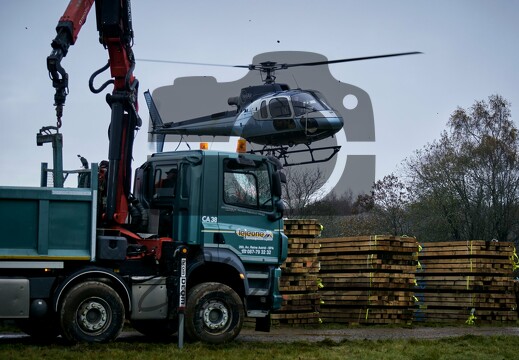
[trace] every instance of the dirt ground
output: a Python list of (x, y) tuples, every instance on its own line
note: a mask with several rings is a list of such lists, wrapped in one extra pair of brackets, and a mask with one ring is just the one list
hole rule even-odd
[(321, 341), (326, 339), (338, 342), (345, 340), (372, 340), (395, 339), (436, 339), (469, 335), (482, 336), (487, 336), (506, 335), (519, 336), (519, 326), (496, 327), (474, 326), (462, 326), (458, 327), (417, 327), (413, 328), (377, 327), (351, 327), (339, 329), (306, 329), (291, 327), (281, 327), (272, 329), (270, 333), (257, 332), (252, 329), (243, 329), (236, 341), (283, 342), (306, 341), (316, 342)]
[[(240, 342), (278, 342), (283, 343), (304, 341), (315, 342), (326, 340), (338, 342), (346, 340), (374, 340), (397, 339), (436, 339), (469, 335), (482, 336), (491, 336), (502, 335), (519, 336), (519, 325), (502, 327), (478, 326), (443, 327), (416, 327), (412, 328), (380, 327), (351, 327), (336, 329), (324, 329), (302, 328), (284, 326), (273, 328), (270, 333), (257, 332), (252, 328), (244, 328), (236, 340)], [(27, 335), (19, 332), (2, 332), (0, 336), (0, 344), (23, 342), (31, 341)], [(136, 331), (131, 330), (121, 333), (118, 341), (131, 342), (150, 341)], [(176, 341), (175, 335), (171, 341)]]

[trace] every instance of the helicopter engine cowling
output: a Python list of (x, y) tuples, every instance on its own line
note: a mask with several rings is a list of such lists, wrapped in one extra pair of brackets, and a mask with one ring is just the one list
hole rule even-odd
[(240, 102), (240, 98), (239, 96), (235, 96), (233, 97), (229, 97), (228, 100), (228, 105), (235, 106), (239, 107)]

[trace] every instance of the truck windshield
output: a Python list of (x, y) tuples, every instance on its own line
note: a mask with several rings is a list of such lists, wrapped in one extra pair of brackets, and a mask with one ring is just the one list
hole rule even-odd
[(223, 191), (225, 204), (268, 211), (272, 209), (272, 200), (270, 178), (268, 168), (266, 164), (262, 162), (255, 162), (253, 166), (240, 164), (234, 159), (227, 159), (225, 163), (224, 178), (224, 187)]

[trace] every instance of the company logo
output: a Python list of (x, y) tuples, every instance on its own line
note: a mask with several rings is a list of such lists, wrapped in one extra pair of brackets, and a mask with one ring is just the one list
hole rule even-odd
[(180, 309), (184, 309), (186, 305), (187, 293), (187, 260), (184, 256), (181, 259), (181, 271), (180, 282), (179, 303), (179, 307)]
[(244, 229), (245, 230), (240, 229), (236, 229), (236, 234), (246, 240), (272, 241), (273, 241), (273, 233), (272, 231), (262, 230), (255, 230), (251, 231)]

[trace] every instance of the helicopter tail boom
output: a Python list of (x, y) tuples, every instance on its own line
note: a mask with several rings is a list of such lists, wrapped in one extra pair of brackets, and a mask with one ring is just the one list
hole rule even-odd
[(163, 134), (167, 135), (171, 134), (176, 135), (190, 135), (203, 136), (207, 135), (218, 136), (239, 136), (239, 134), (234, 134), (233, 131), (237, 111), (225, 111), (207, 116), (176, 122), (171, 122), (155, 127), (151, 133), (156, 134)]

